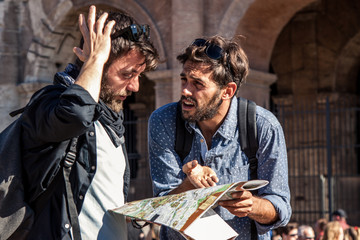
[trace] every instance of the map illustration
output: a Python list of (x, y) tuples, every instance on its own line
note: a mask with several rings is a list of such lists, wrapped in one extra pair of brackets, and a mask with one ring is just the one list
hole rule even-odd
[[(113, 212), (134, 218), (167, 226), (172, 228), (186, 235), (186, 230), (195, 220), (200, 219), (202, 215), (210, 209), (217, 201), (231, 199), (231, 195), (228, 193), (241, 190), (255, 190), (268, 184), (268, 182), (264, 180), (250, 180), (250, 181), (221, 185), (205, 188), (196, 189), (177, 194), (151, 198), (130, 202), (118, 208), (112, 210)], [(216, 215), (219, 216), (215, 212), (211, 211)], [(198, 239), (191, 236), (192, 239)]]

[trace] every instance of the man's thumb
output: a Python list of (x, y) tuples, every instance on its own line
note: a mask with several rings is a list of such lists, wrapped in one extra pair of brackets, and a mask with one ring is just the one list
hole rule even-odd
[(191, 160), (191, 168), (193, 169), (198, 165), (198, 161), (197, 160), (193, 160), (192, 162)]
[(185, 174), (187, 174), (191, 172), (191, 170), (193, 170), (196, 166), (197, 168), (198, 162), (197, 160), (192, 160), (194, 161), (189, 162), (184, 165), (182, 169)]

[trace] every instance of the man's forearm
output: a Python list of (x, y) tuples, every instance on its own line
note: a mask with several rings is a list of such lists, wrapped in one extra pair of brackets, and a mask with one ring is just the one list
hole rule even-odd
[(252, 210), (248, 215), (250, 218), (262, 224), (271, 224), (277, 221), (279, 218), (278, 214), (275, 209), (272, 203), (266, 199), (261, 198), (257, 197), (253, 197), (253, 205)]
[(91, 59), (90, 59), (86, 62), (85, 62), (77, 79), (75, 83), (85, 88), (97, 103), (99, 99), (100, 88), (104, 64), (103, 62), (99, 61), (95, 58)]

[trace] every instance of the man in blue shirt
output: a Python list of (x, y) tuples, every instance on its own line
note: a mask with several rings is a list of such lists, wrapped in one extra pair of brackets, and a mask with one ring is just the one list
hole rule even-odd
[[(236, 42), (225, 39), (219, 36), (215, 36), (207, 39), (197, 39), (176, 58), (183, 64), (183, 69), (180, 75), (182, 91), (180, 100), (182, 117), (185, 121), (186, 130), (194, 133), (191, 151), (182, 161), (175, 150), (176, 116), (177, 103), (170, 103), (154, 111), (149, 120), (149, 143), (151, 175), (153, 182), (154, 195), (159, 196), (183, 192), (191, 189), (248, 180), (250, 176), (248, 158), (242, 150), (239, 142), (238, 115), (238, 102), (235, 96), (238, 88), (245, 79), (248, 73), (248, 60), (242, 49)], [(251, 239), (251, 219), (255, 221), (258, 235), (258, 239), (270, 239), (270, 230), (287, 224), (291, 216), (290, 193), (288, 184), (287, 157), (285, 141), (282, 129), (275, 116), (264, 108), (257, 106), (256, 111), (256, 122), (259, 147), (257, 153), (258, 165), (257, 174), (259, 179), (269, 180), (269, 184), (259, 190), (257, 197), (247, 190), (233, 194), (234, 200), (220, 202), (215, 210), (239, 235), (236, 239)], [(168, 228), (162, 227), (161, 234), (161, 239), (183, 239), (181, 235)]]

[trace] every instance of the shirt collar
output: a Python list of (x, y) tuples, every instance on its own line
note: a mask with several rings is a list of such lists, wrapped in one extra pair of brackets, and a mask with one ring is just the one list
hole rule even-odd
[(234, 137), (235, 135), (237, 124), (237, 116), (238, 102), (236, 97), (233, 97), (231, 101), (230, 108), (226, 117), (224, 121), (217, 131), (218, 132), (214, 135), (219, 134), (226, 139), (230, 139)]

